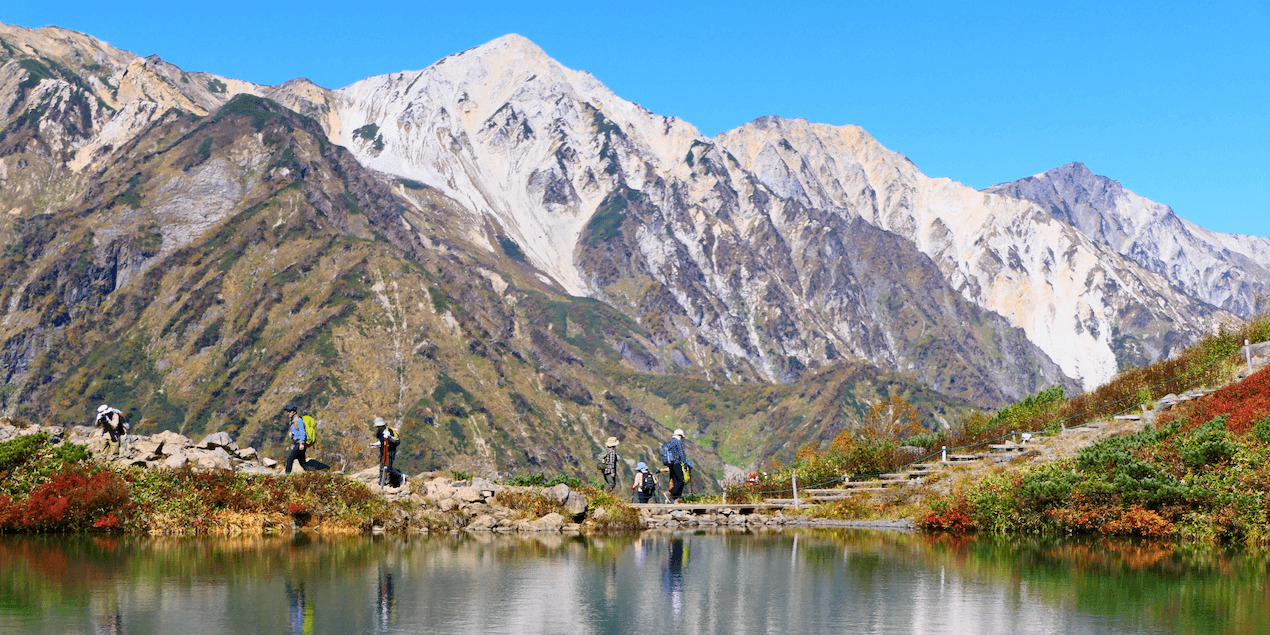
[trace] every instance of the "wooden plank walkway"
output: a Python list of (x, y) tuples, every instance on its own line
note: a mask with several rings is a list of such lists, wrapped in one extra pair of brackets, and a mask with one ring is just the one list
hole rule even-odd
[(629, 506), (635, 509), (643, 509), (667, 511), (680, 510), (697, 512), (698, 511), (706, 512), (727, 509), (743, 512), (747, 510), (770, 509), (783, 509), (789, 505), (765, 503), (731, 503), (727, 504), (717, 503), (630, 503)]

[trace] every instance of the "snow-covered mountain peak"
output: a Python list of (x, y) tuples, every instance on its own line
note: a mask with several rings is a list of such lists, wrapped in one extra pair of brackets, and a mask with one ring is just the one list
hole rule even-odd
[(1095, 174), (1080, 162), (1068, 164), (1021, 180), (989, 187), (985, 191), (1035, 202), (1051, 215), (1074, 226), (1093, 240), (1104, 244), (1149, 270), (1158, 273), (1191, 296), (1246, 317), (1266, 309), (1263, 299), (1270, 291), (1270, 238), (1217, 233), (1198, 226), (1176, 215), (1170, 207), (1130, 191), (1114, 180)]
[[(334, 116), (327, 120), (332, 137), (371, 168), (434, 186), (478, 216), (492, 220), (500, 234), (517, 244), (531, 263), (573, 295), (590, 295), (573, 261), (573, 251), (583, 227), (606, 196), (623, 183), (637, 188), (657, 173), (674, 170), (693, 143), (705, 140), (694, 127), (677, 119), (658, 116), (617, 96), (591, 75), (564, 67), (527, 39), (513, 34), (446, 58), (425, 69), (369, 78), (336, 91)], [(480, 223), (473, 223), (472, 241), (495, 250)]]

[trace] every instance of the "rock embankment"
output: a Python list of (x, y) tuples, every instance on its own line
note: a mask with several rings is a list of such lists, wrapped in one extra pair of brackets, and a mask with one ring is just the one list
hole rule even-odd
[(194, 469), (221, 469), (263, 474), (277, 474), (278, 462), (259, 455), (256, 449), (250, 447), (242, 448), (225, 432), (211, 433), (198, 442), (176, 432), (165, 431), (150, 435), (128, 435), (118, 456), (106, 453), (107, 438), (100, 429), (89, 426), (60, 427), (31, 425), (23, 427), (6, 421), (0, 421), (0, 442), (22, 435), (42, 433), (48, 434), (55, 444), (64, 441), (84, 446), (98, 459), (119, 465), (132, 465), (148, 468), (163, 467), (177, 469), (189, 466)]

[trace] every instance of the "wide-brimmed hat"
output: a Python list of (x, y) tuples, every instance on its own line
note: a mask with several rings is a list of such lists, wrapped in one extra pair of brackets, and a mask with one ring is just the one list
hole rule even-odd
[(684, 431), (681, 429), (676, 429), (673, 434), (675, 436), (680, 437), (684, 437)]
[(636, 471), (646, 471), (648, 470), (648, 466), (643, 462), (638, 462), (636, 466)]
[(106, 412), (109, 410), (109, 406), (106, 404), (101, 404), (97, 409), (97, 413), (101, 414)]
[(374, 427), (382, 427), (386, 426), (386, 423), (382, 417), (376, 417), (373, 423)]
[(605, 447), (615, 447), (619, 445), (619, 440), (615, 437), (611, 436), (606, 440)]

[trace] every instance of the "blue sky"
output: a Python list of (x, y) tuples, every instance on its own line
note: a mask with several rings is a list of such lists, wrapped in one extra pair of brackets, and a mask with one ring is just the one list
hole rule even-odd
[(180, 67), (272, 85), (300, 75), (334, 89), (375, 74), (425, 67), (438, 59), (513, 31), (529, 37), (566, 66), (589, 71), (620, 95), (660, 114), (682, 117), (710, 136), (766, 114), (861, 126), (890, 148), (905, 154), (930, 176), (947, 176), (978, 189), (1077, 161), (1147, 197), (1172, 206), (1181, 216), (1215, 230), (1270, 236), (1270, 3), (1265, 0), (1118, 3), (1077, 1), (1036, 6), (1020, 2), (775, 2), (577, 3), (427, 2), (296, 3), (223, 1), (212, 3), (17, 2), (0, 8), (0, 21), (30, 27), (54, 24), (90, 34), (141, 55), (157, 54)]

